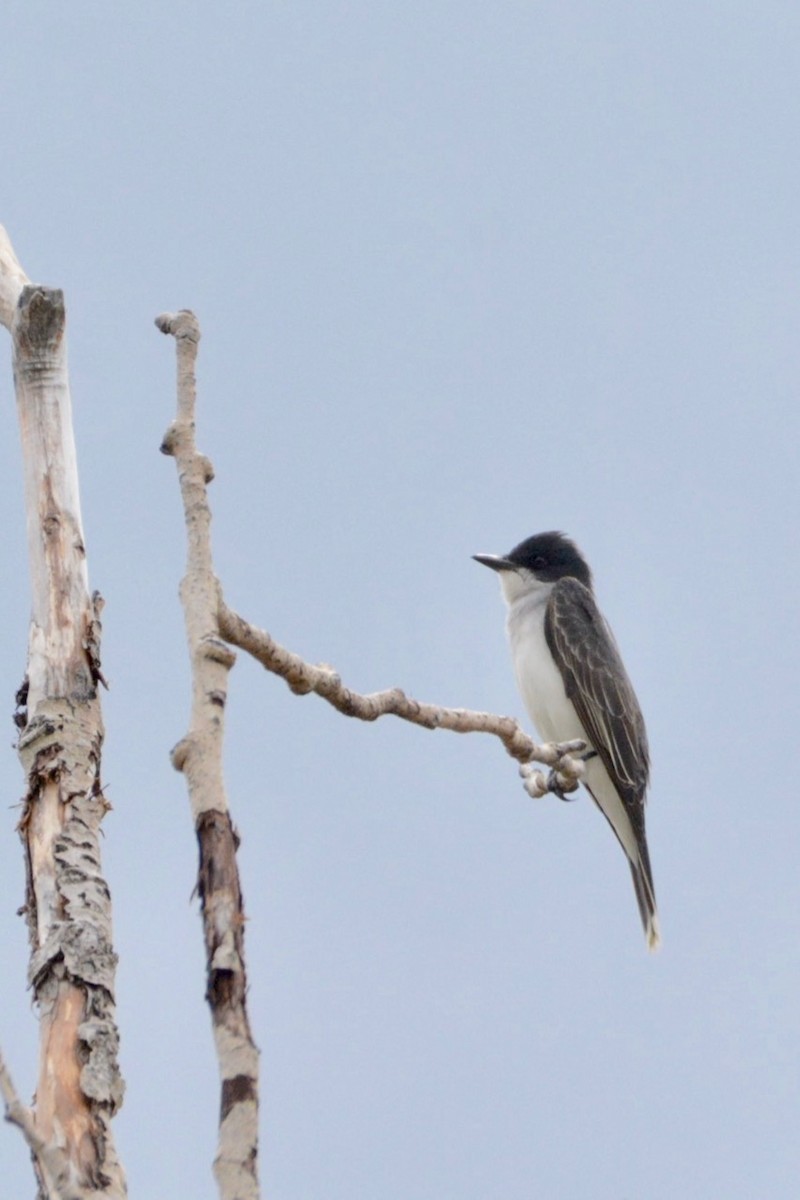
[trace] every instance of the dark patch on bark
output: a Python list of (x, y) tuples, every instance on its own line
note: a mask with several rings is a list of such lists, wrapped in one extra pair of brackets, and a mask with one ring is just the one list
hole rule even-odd
[(29, 284), (22, 289), (17, 308), (17, 322), (16, 337), (20, 345), (24, 347), (32, 354), (38, 352), (38, 355), (52, 353), (60, 344), (63, 337), (65, 324), (65, 312), (64, 295), (62, 290)]
[(15, 695), (15, 710), (13, 716), (13, 720), (16, 727), (20, 730), (24, 729), (27, 724), (28, 716), (27, 703), (29, 691), (29, 681), (26, 675)]
[[(207, 957), (207, 996), (215, 1023), (227, 1022), (232, 1018), (237, 1023), (248, 1024), (245, 1009), (246, 977), (244, 967), (244, 923), (243, 904), (236, 860), (239, 838), (228, 814), (213, 810), (201, 814), (197, 823), (199, 862), (197, 890), (201, 901)], [(234, 1014), (225, 1010), (237, 1010)]]
[(99, 682), (108, 690), (108, 684), (101, 670), (100, 647), (102, 628), (100, 617), (105, 603), (99, 591), (95, 591), (92, 596), (91, 616), (87, 613), (84, 646), (92, 679), (95, 684)]
[(244, 1101), (256, 1101), (257, 1095), (255, 1082), (251, 1077), (244, 1075), (239, 1075), (223, 1081), (221, 1091), (220, 1124), (235, 1105)]

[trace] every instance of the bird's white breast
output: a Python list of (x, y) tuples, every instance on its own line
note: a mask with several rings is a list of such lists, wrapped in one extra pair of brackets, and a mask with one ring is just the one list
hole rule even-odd
[(544, 627), (545, 611), (550, 589), (543, 587), (513, 599), (509, 605), (507, 620), (507, 629), (518, 686), (528, 712), (542, 738), (549, 741), (565, 741), (574, 738), (587, 738), (572, 703), (568, 700), (561, 675), (546, 642)]
[[(545, 638), (544, 626), (546, 607), (553, 586), (509, 573), (500, 577), (508, 606), (507, 629), (517, 681), (524, 703), (541, 739), (558, 742), (579, 738), (586, 742), (589, 750), (594, 749), (572, 703), (567, 697), (562, 677)], [(622, 801), (600, 757), (594, 757), (587, 762), (584, 782), (619, 839), (631, 862), (638, 862), (639, 851), (634, 831)]]

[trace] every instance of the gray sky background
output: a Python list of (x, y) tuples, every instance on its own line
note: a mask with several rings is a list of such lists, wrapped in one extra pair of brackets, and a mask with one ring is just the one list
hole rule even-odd
[[(523, 715), (507, 654), (498, 582), (469, 559), (546, 528), (566, 529), (585, 550), (648, 720), (655, 771), (647, 821), (665, 943), (660, 956), (646, 955), (626, 861), (591, 802), (529, 801), (495, 740), (349, 721), (240, 658), (231, 680), (226, 766), (247, 906), (251, 1018), (263, 1055), (262, 1178), (273, 1200), (584, 1200), (747, 1200), (797, 1195), (800, 942), (796, 773), (800, 334), (799, 147), (800, 7), (776, 1), (434, 3), (46, 4), (7, 2), (0, 31), (0, 215), (31, 278), (66, 290), (74, 409), (91, 580), (105, 595), (106, 779), (114, 808), (105, 825), (105, 861), (114, 896), (126, 1102), (116, 1129), (133, 1196), (211, 1198), (218, 1097), (194, 888), (195, 847), (184, 788), (167, 755), (187, 726), (189, 678), (177, 591), (185, 549), (174, 465), (157, 450), (174, 408), (174, 347), (151, 323), (158, 311), (192, 306), (202, 323), (198, 444), (212, 457), (215, 558), (230, 603), (300, 654), (333, 663), (358, 690), (397, 685), (424, 699)], [(36, 1027), (25, 988), (22, 857), (14, 829), (22, 783), (9, 714), (24, 670), (29, 597), (10, 350), (0, 373), (3, 588), (0, 663), (8, 721), (0, 784), (7, 805), (0, 823), (0, 1040), (25, 1097), (35, 1085)], [(0, 1127), (1, 1195), (33, 1194), (27, 1153), (16, 1131)]]

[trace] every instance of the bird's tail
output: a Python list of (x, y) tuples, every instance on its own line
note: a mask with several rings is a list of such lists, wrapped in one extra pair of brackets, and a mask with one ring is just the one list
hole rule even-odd
[(634, 888), (641, 918), (645, 933), (648, 949), (655, 952), (661, 945), (660, 929), (651, 870), (646, 843), (642, 842), (639, 848), (639, 856), (636, 862), (629, 860), (632, 874)]

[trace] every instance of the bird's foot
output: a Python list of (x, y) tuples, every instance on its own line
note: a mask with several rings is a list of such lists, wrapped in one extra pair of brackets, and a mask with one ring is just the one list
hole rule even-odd
[(571, 794), (576, 792), (586, 772), (586, 762), (597, 755), (591, 748), (587, 752), (585, 740), (575, 739), (569, 742), (546, 744), (542, 750), (547, 750), (549, 761), (556, 764), (546, 775), (534, 762), (522, 763), (519, 768), (519, 773), (526, 791), (531, 798), (540, 798), (551, 793), (563, 801), (570, 801), (578, 798)]
[(571, 802), (578, 798), (576, 795), (568, 794), (577, 792), (578, 786), (578, 780), (569, 780), (555, 768), (550, 770), (547, 777), (547, 791), (552, 793), (565, 802)]
[(527, 763), (520, 766), (519, 773), (523, 781), (523, 785), (528, 795), (535, 799), (541, 798), (550, 793), (554, 794), (564, 801), (570, 801), (577, 797), (567, 794), (577, 790), (578, 786), (577, 780), (563, 775), (555, 768), (546, 774), (534, 763)]
[(556, 767), (546, 774), (533, 763), (528, 763), (520, 765), (519, 774), (523, 781), (523, 785), (528, 795), (535, 799), (541, 798), (548, 794), (553, 794), (563, 801), (568, 802), (578, 798), (571, 794), (577, 792), (580, 783), (574, 776), (561, 773)]

